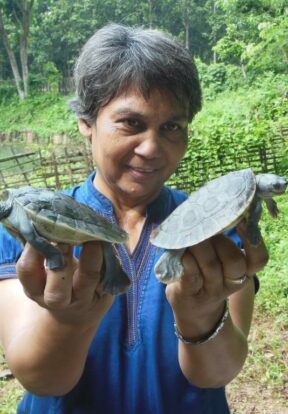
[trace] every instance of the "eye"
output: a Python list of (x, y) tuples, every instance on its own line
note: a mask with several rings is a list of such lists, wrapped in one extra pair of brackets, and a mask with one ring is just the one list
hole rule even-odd
[(137, 119), (129, 118), (127, 119), (122, 120), (123, 124), (126, 126), (131, 127), (129, 128), (139, 129), (141, 128), (141, 124), (140, 123)]
[(180, 130), (181, 130), (181, 126), (178, 124), (173, 122), (169, 122), (167, 123), (162, 127), (167, 131), (172, 132), (176, 132)]

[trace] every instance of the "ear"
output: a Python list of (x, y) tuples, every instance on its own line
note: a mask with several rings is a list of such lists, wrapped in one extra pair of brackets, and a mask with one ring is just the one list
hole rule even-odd
[(78, 121), (78, 128), (81, 135), (89, 139), (91, 139), (92, 135), (92, 126), (85, 120), (80, 118)]

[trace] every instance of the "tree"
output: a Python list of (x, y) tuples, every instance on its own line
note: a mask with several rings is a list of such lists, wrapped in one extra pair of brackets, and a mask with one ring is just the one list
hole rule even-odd
[[(19, 97), (23, 99), (28, 96), (29, 82), (28, 51), (28, 42), (31, 20), (32, 11), (34, 0), (3, 0), (0, 4), (0, 31), (3, 43), (7, 53), (10, 63)], [(15, 49), (19, 47), (19, 58), (21, 70), (19, 70), (18, 62), (13, 47), (13, 41), (11, 40), (13, 32), (19, 34), (18, 45), (14, 45)]]
[(288, 63), (288, 7), (283, 15), (272, 18), (268, 21), (263, 22), (258, 25), (259, 35), (259, 42), (252, 45), (246, 52), (246, 54), (249, 59), (249, 65), (254, 67), (259, 71), (270, 71), (287, 73)]
[(34, 10), (34, 14), (31, 43), (33, 51), (31, 58), (33, 70), (37, 75), (37, 78), (47, 83), (47, 62), (50, 68), (54, 67), (59, 75), (59, 82), (69, 80), (72, 74), (74, 64), (80, 49), (88, 38), (98, 29), (110, 22), (119, 22), (123, 24), (132, 25), (147, 22), (146, 16), (148, 9), (147, 1), (123, 0), (107, 0), (104, 2), (101, 0), (38, 0)]
[(288, 27), (287, 18), (287, 0), (218, 0), (217, 5), (222, 8), (225, 14), (226, 32), (219, 40), (214, 48), (223, 62), (235, 64), (241, 67), (244, 78), (247, 78), (247, 71), (254, 75), (270, 70), (277, 72), (284, 71), (287, 66), (288, 53), (287, 34)]
[(149, 11), (149, 25), (150, 29), (152, 29), (154, 24), (155, 16), (154, 17), (155, 13), (155, 0), (146, 0), (148, 1)]

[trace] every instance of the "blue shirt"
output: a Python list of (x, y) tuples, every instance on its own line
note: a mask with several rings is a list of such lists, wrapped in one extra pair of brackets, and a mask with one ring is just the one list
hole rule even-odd
[[(178, 361), (178, 341), (174, 333), (172, 310), (166, 299), (165, 286), (157, 281), (153, 272), (154, 265), (163, 251), (150, 244), (149, 239), (152, 230), (161, 222), (180, 204), (187, 198), (186, 193), (163, 187), (159, 196), (147, 209), (147, 218), (138, 245), (131, 255), (122, 244), (116, 246), (123, 265), (131, 280), (131, 286), (128, 292), (117, 296), (112, 306), (103, 319), (91, 344), (88, 354), (84, 372), (79, 382), (71, 392), (62, 397), (38, 397), (27, 392), (18, 407), (17, 414), (174, 414), (229, 414), (224, 388), (210, 389), (200, 389), (190, 384), (181, 372)], [(116, 221), (111, 201), (97, 191), (93, 185), (94, 174), (83, 185), (75, 187), (66, 193), (88, 206), (112, 222)], [(0, 278), (15, 276), (15, 263), (21, 251), (21, 246), (2, 228), (0, 232)], [(231, 231), (229, 235), (237, 241), (236, 231)], [(80, 248), (75, 247), (75, 255), (79, 256)]]

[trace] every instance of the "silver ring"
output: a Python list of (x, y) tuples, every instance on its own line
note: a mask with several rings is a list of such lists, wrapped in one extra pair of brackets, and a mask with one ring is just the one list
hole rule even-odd
[(240, 285), (242, 285), (247, 279), (248, 277), (245, 273), (243, 276), (237, 279), (231, 279), (229, 280), (235, 284)]

